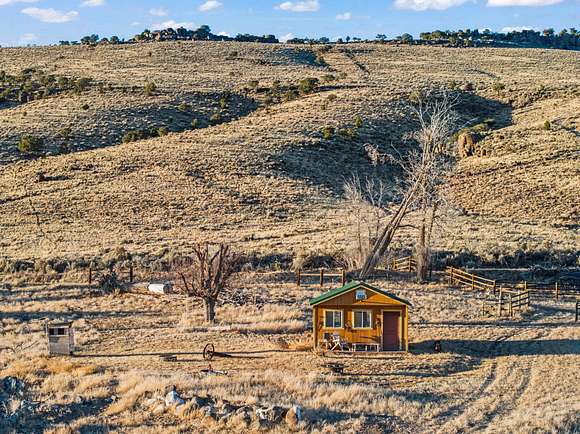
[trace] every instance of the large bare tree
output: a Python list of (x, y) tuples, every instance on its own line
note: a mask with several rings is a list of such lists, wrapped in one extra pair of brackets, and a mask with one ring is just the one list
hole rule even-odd
[(215, 306), (220, 296), (226, 287), (239, 262), (239, 255), (232, 252), (230, 246), (223, 244), (215, 245), (205, 244), (194, 244), (192, 257), (177, 267), (177, 287), (185, 294), (202, 300), (204, 304), (206, 321), (215, 323)]
[(344, 182), (344, 194), (348, 209), (347, 215), (349, 231), (347, 235), (348, 243), (351, 247), (345, 251), (345, 261), (348, 269), (360, 269), (369, 253), (388, 217), (388, 207), (390, 200), (389, 190), (384, 181), (371, 177), (361, 180), (358, 175), (354, 175)]
[(418, 267), (418, 276), (422, 281), (426, 276), (429, 263), (429, 247), (433, 225), (439, 201), (438, 190), (445, 177), (445, 171), (448, 166), (448, 161), (450, 138), (456, 126), (458, 117), (453, 109), (457, 99), (443, 90), (434, 90), (421, 94), (412, 110), (418, 122), (418, 130), (410, 136), (418, 145), (417, 149), (400, 158), (390, 158), (400, 165), (406, 176), (407, 186), (398, 205), (368, 254), (360, 273), (362, 279), (368, 277), (386, 253), (405, 216), (413, 209), (418, 208), (421, 214), (418, 238), (416, 248)]

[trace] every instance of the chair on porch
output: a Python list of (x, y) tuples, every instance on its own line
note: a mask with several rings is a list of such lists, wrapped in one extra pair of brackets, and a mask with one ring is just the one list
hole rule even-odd
[(331, 346), (330, 350), (333, 351), (337, 350), (342, 351), (349, 351), (350, 349), (349, 342), (344, 339), (337, 333), (336, 333), (331, 336)]

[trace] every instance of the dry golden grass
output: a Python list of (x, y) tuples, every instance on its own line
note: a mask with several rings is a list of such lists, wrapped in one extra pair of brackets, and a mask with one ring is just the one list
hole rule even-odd
[[(145, 426), (151, 433), (172, 426), (176, 431), (215, 432), (243, 431), (245, 421), (234, 419), (225, 424), (200, 420), (195, 412), (181, 420), (167, 410), (155, 416), (145, 402), (157, 394), (162, 396), (174, 385), (182, 396), (209, 396), (242, 405), (302, 405), (309, 424), (302, 426), (303, 432), (408, 432), (431, 433), (482, 432), (494, 433), (571, 432), (578, 429), (578, 392), (573, 381), (579, 360), (578, 336), (570, 301), (542, 301), (535, 303), (531, 312), (512, 321), (480, 317), (478, 297), (436, 284), (420, 286), (406, 282), (375, 282), (412, 302), (410, 334), (412, 351), (408, 354), (329, 355), (320, 358), (310, 351), (308, 332), (282, 329), (261, 333), (260, 324), (306, 321), (310, 313), (305, 301), (319, 293), (318, 287), (297, 288), (284, 280), (285, 273), (251, 274), (240, 279), (244, 286), (267, 296), (271, 303), (259, 309), (254, 306), (220, 306), (217, 313), (218, 326), (203, 325), (201, 307), (189, 307), (189, 316), (199, 321), (183, 329), (178, 323), (187, 313), (185, 300), (176, 296), (152, 297), (133, 295), (87, 297), (81, 288), (73, 286), (16, 288), (4, 295), (0, 309), (5, 340), (14, 340), (27, 325), (27, 338), (36, 346), (15, 354), (0, 349), (3, 366), (0, 377), (12, 375), (27, 381), (29, 398), (72, 409), (65, 422), (75, 433), (91, 427), (137, 433)], [(76, 320), (78, 338), (82, 340), (77, 358), (45, 358), (41, 324), (45, 315)], [(214, 342), (217, 351), (232, 353), (233, 358), (216, 358), (210, 363), (214, 369), (227, 371), (229, 375), (205, 376), (199, 371), (207, 366), (200, 353), (205, 343)], [(42, 409), (40, 419), (28, 415), (23, 421), (35, 432), (63, 427), (46, 427), (46, 418), (54, 413), (47, 407)], [(330, 374), (322, 365), (329, 362), (345, 363), (346, 376)], [(177, 354), (177, 363), (162, 362), (159, 354)], [(434, 339), (443, 341), (443, 353), (432, 353)], [(38, 355), (27, 359), (28, 351)]]
[[(466, 118), (495, 118), (495, 130), (483, 143), (492, 153), (487, 158), (471, 157), (462, 160), (451, 184), (452, 203), (462, 212), (449, 214), (446, 230), (439, 230), (435, 242), (440, 249), (473, 252), (481, 257), (509, 258), (523, 252), (577, 250), (577, 234), (573, 228), (579, 213), (576, 192), (580, 183), (576, 169), (578, 162), (579, 67), (578, 52), (505, 49), (456, 49), (362, 45), (336, 48), (324, 55), (329, 67), (319, 67), (305, 60), (303, 47), (200, 43), (168, 43), (87, 49), (83, 47), (55, 47), (0, 50), (0, 60), (12, 72), (34, 65), (59, 74), (91, 77), (105, 85), (106, 93), (90, 92), (79, 97), (59, 96), (0, 111), (0, 128), (11, 137), (32, 131), (55, 135), (57, 126), (69, 125), (94, 146), (108, 145), (112, 141), (98, 132), (102, 125), (118, 138), (120, 128), (109, 116), (118, 108), (129, 129), (145, 112), (153, 124), (163, 119), (156, 110), (193, 96), (192, 92), (218, 94), (226, 89), (241, 95), (248, 82), (257, 78), (264, 87), (278, 80), (287, 85), (308, 76), (319, 77), (329, 73), (347, 75), (318, 93), (246, 114), (243, 104), (227, 109), (242, 117), (225, 124), (107, 148), (14, 163), (7, 159), (0, 177), (0, 248), (9, 259), (106, 257), (120, 245), (137, 254), (159, 257), (186, 250), (193, 239), (223, 240), (263, 254), (305, 251), (336, 252), (344, 248), (346, 231), (341, 190), (344, 177), (356, 172), (362, 177), (375, 173), (363, 148), (369, 142), (388, 153), (413, 126), (400, 101), (416, 88), (429, 84), (474, 83), (476, 91), (469, 103), (460, 108)], [(325, 142), (320, 131), (323, 126), (351, 127), (357, 114), (364, 120), (355, 140), (337, 137)], [(147, 81), (156, 81), (160, 95), (146, 98), (140, 91)], [(93, 109), (76, 115), (75, 106), (86, 98)], [(216, 101), (196, 97), (201, 111), (207, 112)], [(409, 231), (402, 231), (397, 242), (410, 247)], [(499, 80), (507, 86), (499, 95), (492, 87)], [(550, 132), (542, 129), (545, 119), (553, 122)], [(329, 94), (338, 97), (322, 110)], [(36, 182), (40, 171), (49, 180)], [(13, 137), (4, 145), (13, 150)], [(235, 60), (227, 54), (238, 50)], [(136, 90), (121, 91), (134, 84)]]

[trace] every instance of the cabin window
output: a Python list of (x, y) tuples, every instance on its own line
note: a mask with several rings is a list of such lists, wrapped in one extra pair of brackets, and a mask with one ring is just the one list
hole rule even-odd
[(353, 328), (358, 329), (372, 329), (372, 312), (367, 310), (363, 311), (353, 311), (354, 319), (354, 324)]
[(363, 289), (359, 290), (356, 290), (356, 300), (364, 300), (367, 298), (366, 291)]
[(343, 312), (340, 310), (325, 310), (325, 320), (324, 324), (325, 328), (343, 328)]

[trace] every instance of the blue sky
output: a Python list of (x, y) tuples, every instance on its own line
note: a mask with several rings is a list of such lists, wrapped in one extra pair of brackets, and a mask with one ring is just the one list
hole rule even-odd
[(392, 37), (408, 32), (416, 36), (423, 31), (441, 29), (488, 28), (495, 31), (506, 31), (512, 28), (532, 28), (536, 29), (580, 27), (580, 0), (263, 0), (257, 1), (241, 0), (0, 0), (0, 46), (56, 43), (60, 40), (77, 40), (85, 35), (95, 33), (102, 37), (114, 35), (127, 38), (142, 30), (183, 25), (191, 29), (207, 23), (215, 33), (222, 32), (232, 35), (239, 33), (265, 34), (272, 33), (281, 38), (293, 36), (328, 37), (332, 39), (348, 36), (373, 37), (379, 33)]

